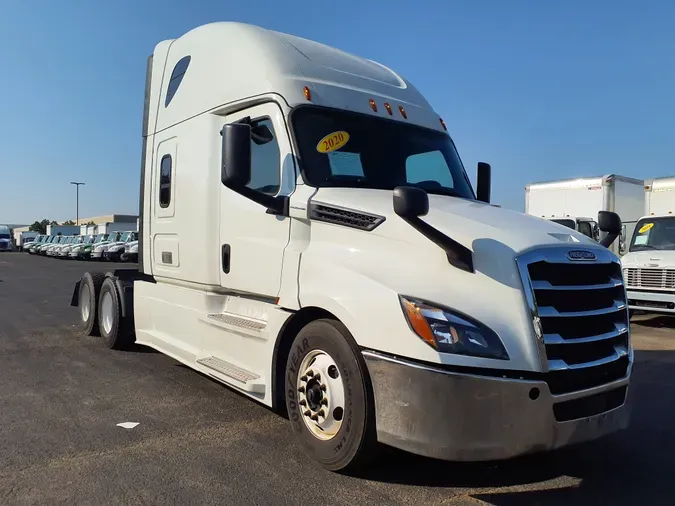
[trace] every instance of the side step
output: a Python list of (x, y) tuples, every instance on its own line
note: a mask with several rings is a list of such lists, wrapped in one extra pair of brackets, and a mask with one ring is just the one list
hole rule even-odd
[(249, 392), (260, 393), (264, 393), (265, 389), (265, 383), (260, 381), (260, 376), (214, 356), (197, 359), (197, 363), (205, 367), (213, 370), (228, 378), (232, 379), (239, 383), (238, 387)]

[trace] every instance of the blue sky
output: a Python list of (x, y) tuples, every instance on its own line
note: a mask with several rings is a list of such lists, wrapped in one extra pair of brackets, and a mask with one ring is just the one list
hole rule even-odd
[(524, 209), (524, 185), (531, 181), (613, 173), (642, 178), (675, 174), (675, 67), (673, 63), (675, 4), (672, 0), (621, 1), (617, 0), (520, 1), (440, 0), (343, 0), (336, 2), (283, 2), (268, 0), (244, 1), (182, 0), (87, 0), (0, 0), (0, 66), (0, 223), (28, 223), (44, 217), (61, 221), (75, 216), (75, 188), (67, 183), (73, 179), (87, 182), (80, 192), (80, 216), (137, 212), (138, 202), (142, 100), (146, 57), (160, 40), (173, 38), (198, 25), (212, 21), (233, 20), (248, 22), (317, 40), (386, 64), (413, 82), (444, 118), (473, 181), (477, 160), (493, 164), (493, 201), (509, 208)]

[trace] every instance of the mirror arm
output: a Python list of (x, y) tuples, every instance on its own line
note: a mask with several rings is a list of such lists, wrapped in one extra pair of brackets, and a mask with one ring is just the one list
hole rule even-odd
[(267, 208), (267, 213), (270, 214), (284, 216), (289, 216), (289, 197), (285, 196), (274, 196), (268, 195), (247, 187), (228, 187), (232, 190), (246, 198), (247, 198)]
[(615, 240), (618, 236), (620, 234), (613, 233), (609, 233), (603, 237), (600, 241), (600, 244), (605, 247), (609, 247)]
[(403, 219), (419, 232), (438, 246), (445, 252), (449, 263), (455, 267), (470, 273), (475, 273), (473, 262), (472, 252), (464, 246), (441, 232), (418, 217), (409, 217)]

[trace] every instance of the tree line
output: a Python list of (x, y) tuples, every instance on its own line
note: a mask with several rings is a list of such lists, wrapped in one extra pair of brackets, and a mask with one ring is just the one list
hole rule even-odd
[[(47, 228), (48, 225), (55, 226), (61, 225), (66, 226), (70, 226), (75, 225), (75, 221), (69, 220), (65, 221), (59, 224), (58, 222), (53, 220), (44, 219), (40, 221), (36, 221), (31, 225), (29, 227), (29, 231), (37, 232), (42, 234), (46, 234)], [(96, 224), (92, 221), (87, 222), (82, 224), (89, 226)]]

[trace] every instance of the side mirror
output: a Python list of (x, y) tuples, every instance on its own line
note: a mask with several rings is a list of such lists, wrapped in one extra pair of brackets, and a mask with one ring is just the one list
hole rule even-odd
[(477, 200), (488, 203), (490, 202), (491, 184), (491, 165), (485, 162), (478, 162), (477, 169)]
[(404, 219), (413, 218), (426, 215), (429, 210), (429, 202), (428, 195), (423, 189), (404, 186), (399, 186), (394, 189), (393, 196), (393, 204), (395, 213)]
[(598, 214), (598, 226), (601, 231), (606, 233), (599, 243), (606, 247), (609, 247), (621, 233), (622, 229), (622, 223), (618, 214), (608, 211), (600, 211)]
[(221, 180), (224, 185), (230, 188), (239, 188), (244, 187), (250, 182), (251, 176), (251, 129), (250, 125), (241, 123), (225, 124), (221, 132), (222, 140), (221, 163)]

